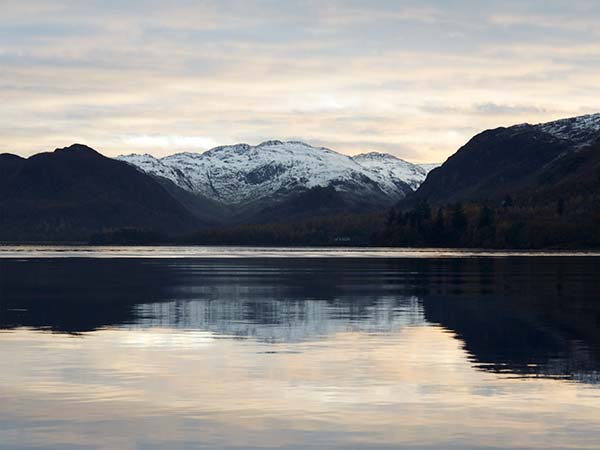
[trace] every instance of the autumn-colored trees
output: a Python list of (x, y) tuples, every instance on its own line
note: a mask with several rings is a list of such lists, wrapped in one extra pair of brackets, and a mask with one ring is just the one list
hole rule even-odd
[(569, 214), (564, 201), (542, 206), (533, 206), (515, 205), (509, 197), (498, 206), (492, 207), (486, 204), (469, 203), (465, 204), (457, 203), (438, 208), (434, 213), (426, 203), (421, 203), (408, 211), (393, 210), (389, 212), (380, 242), (396, 246), (416, 246), (531, 249), (542, 248), (587, 248), (600, 247), (600, 218), (590, 212), (579, 211), (577, 215)]

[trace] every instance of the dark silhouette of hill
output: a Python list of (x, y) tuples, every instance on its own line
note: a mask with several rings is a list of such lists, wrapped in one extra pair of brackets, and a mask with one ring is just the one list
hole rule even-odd
[(133, 228), (168, 235), (186, 233), (199, 227), (199, 220), (170, 195), (165, 188), (152, 178), (140, 172), (126, 163), (107, 158), (87, 146), (76, 144), (69, 147), (35, 155), (27, 159), (11, 154), (0, 154), (0, 241), (69, 241), (86, 240), (94, 233), (121, 228)]
[(536, 125), (525, 124), (485, 131), (473, 138), (453, 155), (440, 167), (431, 171), (423, 184), (388, 214), (382, 240), (390, 245), (513, 248), (600, 248), (600, 113)]
[(597, 125), (600, 120), (600, 115), (568, 119), (539, 125), (522, 125), (485, 131), (475, 136), (446, 161), (442, 166), (432, 171), (417, 191), (399, 205), (403, 207), (410, 207), (424, 201), (433, 206), (462, 202), (487, 202), (492, 205), (501, 203), (509, 196), (518, 204), (531, 206), (563, 198), (571, 200), (578, 204), (582, 201), (599, 203), (600, 151), (600, 132)]

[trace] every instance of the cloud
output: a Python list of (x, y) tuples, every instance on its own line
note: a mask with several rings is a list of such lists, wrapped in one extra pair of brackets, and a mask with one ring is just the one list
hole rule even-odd
[(474, 105), (474, 108), (477, 113), (497, 115), (504, 114), (518, 115), (519, 114), (530, 114), (528, 113), (537, 114), (546, 113), (547, 111), (545, 109), (530, 105), (512, 105), (500, 104), (489, 102), (485, 103)]
[(570, 31), (598, 33), (598, 28), (597, 17), (588, 17), (580, 12), (575, 14), (547, 15), (537, 13), (523, 14), (514, 14), (506, 13), (490, 16), (490, 23), (506, 27), (513, 27), (544, 28)]
[(143, 148), (157, 148), (170, 150), (193, 149), (201, 149), (205, 150), (218, 146), (218, 141), (210, 137), (194, 136), (166, 135), (136, 135), (132, 136), (127, 136), (122, 138), (123, 143), (128, 146)]
[(318, 142), (348, 154), (369, 150), (391, 151), (398, 156), (423, 162), (443, 160), (479, 130), (519, 122), (539, 122), (552, 118), (579, 114), (600, 103), (596, 77), (600, 67), (600, 46), (593, 41), (590, 26), (600, 19), (597, 2), (578, 0), (568, 2), (510, 1), (419, 1), (245, 1), (165, 2), (153, 1), (4, 1), (0, 3), (0, 127), (4, 147), (24, 155), (75, 141), (86, 142), (110, 155), (131, 151), (165, 152), (202, 149), (215, 145), (291, 137)]

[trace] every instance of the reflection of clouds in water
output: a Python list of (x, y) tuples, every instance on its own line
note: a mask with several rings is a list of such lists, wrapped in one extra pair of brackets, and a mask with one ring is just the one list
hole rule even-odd
[[(499, 306), (498, 301), (488, 297), (484, 308), (477, 306), (475, 310), (464, 307), (465, 303), (452, 297), (442, 298), (425, 296), (425, 301), (415, 296), (354, 297), (347, 295), (327, 300), (296, 300), (276, 299), (283, 293), (263, 290), (260, 296), (253, 289), (222, 286), (204, 290), (195, 290), (195, 295), (213, 298), (213, 300), (186, 300), (136, 305), (134, 312), (135, 324), (126, 328), (148, 328), (152, 327), (210, 331), (211, 339), (219, 336), (228, 337), (250, 338), (269, 343), (287, 343), (322, 340), (324, 336), (347, 332), (371, 334), (396, 332), (407, 326), (418, 326), (429, 322), (438, 324), (454, 333), (464, 346), (475, 368), (509, 376), (558, 378), (598, 384), (598, 359), (591, 348), (581, 342), (571, 340), (568, 335), (536, 322), (536, 317), (529, 312), (524, 315), (512, 309), (509, 299), (502, 299)], [(199, 337), (191, 333), (188, 341), (182, 341), (180, 345), (193, 345)], [(468, 306), (479, 303), (466, 300)], [(440, 314), (439, 307), (447, 310)]]
[(3, 297), (0, 302), (0, 328), (13, 328), (23, 326), (72, 333), (89, 332), (106, 327), (184, 329), (198, 334), (162, 335), (149, 333), (143, 337), (155, 345), (209, 345), (211, 339), (233, 337), (255, 339), (268, 344), (313, 341), (339, 332), (391, 333), (411, 324), (435, 323), (456, 334), (470, 355), (474, 366), (487, 371), (531, 377), (539, 376), (595, 382), (600, 364), (597, 325), (597, 268), (594, 258), (532, 258), (389, 259), (186, 259), (40, 259), (24, 262), (12, 259), (1, 260)]
[[(599, 358), (594, 353), (597, 270), (594, 259), (327, 260), (66, 260), (3, 261), (0, 325), (13, 330), (0, 334), (0, 361), (8, 361), (0, 372), (0, 444), (16, 450), (40, 446), (52, 449), (227, 448), (278, 447), (286, 449), (347, 448), (596, 448), (600, 398), (598, 386), (553, 379), (561, 371), (578, 380), (590, 382)], [(83, 334), (52, 334), (42, 329)]]
[(219, 337), (215, 337), (214, 333), (206, 331), (188, 331), (184, 333), (175, 333), (170, 329), (161, 329), (154, 326), (145, 333), (143, 328), (140, 333), (129, 333), (122, 339), (118, 342), (118, 346), (131, 347), (150, 347), (154, 348), (159, 347), (172, 348), (196, 348), (213, 344), (214, 340)]
[[(42, 442), (49, 448), (66, 448), (67, 443), (80, 448), (91, 443), (94, 448), (139, 448), (152, 440), (165, 448), (201, 448), (227, 448), (234, 445), (263, 447), (265, 442), (285, 448), (309, 448), (317, 445), (338, 448), (389, 446), (396, 449), (421, 444), (436, 446), (519, 448), (544, 445), (549, 448), (585, 448), (594, 438), (600, 419), (595, 413), (600, 396), (598, 389), (586, 389), (583, 385), (538, 379), (523, 381), (474, 370), (455, 335), (439, 327), (425, 324), (406, 326), (389, 333), (337, 332), (313, 341), (268, 343), (249, 339), (215, 338), (206, 333), (159, 329), (106, 329), (79, 338), (20, 330), (8, 334), (0, 347), (0, 358), (14, 362), (0, 373), (0, 431), (19, 426), (32, 429), (25, 436), (1, 432), (0, 437), (13, 448), (24, 448)], [(42, 359), (46, 366), (33, 369)], [(569, 421), (563, 419), (568, 404)]]

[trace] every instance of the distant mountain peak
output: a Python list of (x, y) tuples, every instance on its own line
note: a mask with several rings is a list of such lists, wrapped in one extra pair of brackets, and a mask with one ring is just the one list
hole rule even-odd
[(158, 161), (160, 159), (149, 153), (145, 153), (141, 154), (131, 153), (132, 154), (123, 155), (123, 157), (136, 157), (149, 159)]
[[(221, 152), (226, 150), (233, 151), (245, 151), (250, 149), (252, 147), (248, 144), (244, 143), (238, 143), (240, 144), (227, 145), (219, 146), (208, 150), (202, 153), (195, 153), (189, 152), (179, 153), (175, 155), (185, 155), (189, 156), (196, 157), (203, 155), (208, 155)], [(175, 156), (174, 154), (170, 156)]]
[(277, 140), (267, 140), (257, 145), (257, 147), (263, 147), (272, 146), (283, 145), (284, 143), (283, 141)]
[(76, 143), (73, 144), (67, 147), (59, 148), (55, 149), (55, 152), (61, 152), (65, 151), (72, 152), (87, 152), (96, 154), (100, 154), (97, 151), (87, 145)]
[(381, 154), (377, 159), (351, 157), (323, 147), (315, 147), (300, 141), (267, 140), (255, 146), (240, 144), (216, 147), (203, 153), (189, 154), (179, 153), (158, 159), (139, 155), (128, 155), (117, 158), (136, 166), (146, 172), (169, 179), (182, 188), (210, 199), (227, 204), (243, 204), (269, 198), (283, 198), (311, 188), (334, 186), (336, 190), (361, 199), (368, 203), (375, 200), (381, 204), (393, 204), (421, 183), (427, 174), (422, 168), (390, 155)]
[(315, 147), (303, 141), (297, 140), (291, 140), (286, 142), (289, 144), (301, 145), (304, 146), (314, 148), (325, 148), (323, 147)]
[(371, 152), (363, 153), (353, 156), (353, 159), (357, 160), (366, 159), (384, 159), (401, 160), (401, 159), (391, 154), (373, 151)]

